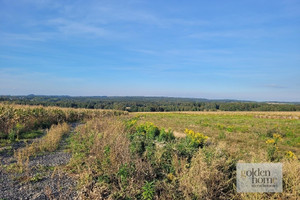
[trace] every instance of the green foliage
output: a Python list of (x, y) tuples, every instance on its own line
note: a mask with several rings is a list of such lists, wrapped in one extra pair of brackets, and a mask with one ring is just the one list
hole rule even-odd
[(104, 158), (102, 162), (102, 166), (103, 168), (107, 168), (111, 165), (110, 154), (110, 146), (106, 145), (104, 148)]
[(277, 147), (273, 145), (274, 146), (269, 146), (267, 147), (267, 151), (268, 159), (272, 162), (277, 160), (278, 162), (278, 158), (277, 151), (278, 153)]
[(142, 188), (142, 199), (145, 200), (152, 200), (154, 198), (155, 190), (155, 184), (153, 180), (153, 182), (149, 182), (147, 181)]
[(226, 134), (224, 132), (220, 132), (218, 136), (219, 139), (225, 139), (226, 138)]
[(88, 156), (89, 152), (89, 151), (92, 147), (94, 143), (95, 134), (97, 133), (93, 132), (90, 132), (90, 134), (82, 134), (78, 131), (71, 137), (69, 147), (72, 153), (72, 159), (70, 165), (77, 165), (77, 163), (81, 163), (82, 164), (80, 166), (84, 167), (85, 163), (84, 164), (84, 159)]
[(131, 176), (132, 172), (133, 170), (134, 172), (134, 167), (129, 164), (125, 163), (126, 164), (121, 165), (118, 172), (117, 171), (117, 175), (120, 179), (120, 181), (123, 187), (127, 187), (128, 183), (128, 178)]
[(190, 143), (188, 139), (184, 138), (185, 139), (180, 139), (175, 145), (175, 147), (179, 156), (186, 157), (187, 157), (189, 161), (190, 160), (194, 154), (194, 153), (199, 149), (191, 145), (190, 144)]
[(0, 132), (0, 139), (6, 139), (7, 138), (7, 134), (6, 134), (2, 132)]
[(158, 136), (160, 132), (158, 128), (159, 127), (154, 126), (154, 124), (149, 122), (144, 123), (146, 124), (142, 124), (136, 127), (136, 131), (141, 134), (146, 136), (146, 138), (153, 139), (154, 139)]
[(214, 111), (218, 110), (225, 111), (300, 111), (300, 105), (295, 103), (293, 104), (273, 104), (253, 102), (239, 102), (232, 100), (219, 100), (221, 101), (204, 99), (186, 98), (178, 98), (156, 97), (82, 97), (48, 96), (33, 96), (0, 96), (0, 101), (18, 104), (29, 105), (33, 105), (54, 106), (76, 108), (99, 109), (111, 109), (122, 110), (132, 112), (155, 112), (178, 111)]
[(97, 177), (97, 181), (100, 183), (103, 183), (101, 182), (108, 184), (112, 183), (111, 182), (111, 177), (109, 175), (103, 174), (102, 175)]
[(267, 151), (268, 158), (271, 162), (274, 161), (279, 161), (280, 158), (278, 150), (279, 149), (277, 145), (278, 145), (279, 141), (283, 140), (282, 139), (280, 135), (278, 134), (273, 134), (273, 138), (272, 139), (268, 139), (266, 142), (267, 146), (268, 144)]
[(27, 132), (20, 134), (19, 138), (22, 139), (32, 139), (40, 136), (44, 134), (43, 133), (42, 131), (30, 131), (32, 132)]
[(185, 129), (185, 133), (187, 134), (186, 139), (188, 144), (193, 147), (196, 148), (203, 147), (208, 138), (208, 136), (206, 136), (202, 133), (194, 132), (193, 130)]
[(8, 135), (8, 139), (12, 142), (14, 142), (16, 139), (16, 134), (14, 130), (11, 130)]
[(171, 173), (174, 173), (174, 167), (172, 162), (173, 156), (175, 153), (174, 149), (174, 145), (170, 143), (167, 143), (163, 148), (159, 149), (161, 150), (157, 153), (158, 155), (155, 162), (156, 166), (155, 167), (157, 171), (156, 172), (157, 175), (159, 176), (159, 175), (163, 176), (163, 175)]
[(155, 159), (155, 153), (157, 149), (156, 150), (156, 146), (154, 142), (150, 142), (152, 143), (148, 143), (145, 149), (144, 155), (150, 163), (155, 164), (156, 160)]
[(141, 156), (145, 151), (146, 149), (146, 145), (150, 145), (149, 144), (150, 141), (146, 141), (146, 139), (145, 134), (144, 134), (137, 132), (130, 135), (131, 144), (130, 145), (130, 149), (133, 154), (137, 154)]
[(137, 117), (133, 118), (129, 120), (126, 121), (125, 124), (127, 130), (129, 130), (137, 124), (137, 119), (135, 118)]
[(205, 158), (206, 163), (210, 164), (214, 161), (212, 160), (215, 159), (216, 152), (215, 149), (211, 148), (203, 148), (203, 151)]
[(155, 148), (155, 142), (158, 141), (169, 142), (175, 139), (175, 138), (171, 130), (165, 131), (165, 129), (158, 130), (160, 129), (152, 123), (146, 122), (148, 123), (141, 124), (137, 126), (136, 125), (135, 131), (132, 132), (129, 137), (131, 142), (130, 147), (132, 153), (135, 153), (141, 156), (145, 151), (146, 153), (146, 157), (151, 158), (149, 157), (153, 156), (153, 152)]
[(158, 139), (160, 141), (167, 141), (167, 142), (171, 141), (175, 139), (175, 137), (173, 133), (170, 129), (168, 131), (164, 131), (166, 130), (162, 128), (160, 131)]
[(33, 177), (30, 178), (30, 182), (36, 183), (37, 182), (38, 182), (43, 179), (43, 177), (40, 173), (36, 173)]

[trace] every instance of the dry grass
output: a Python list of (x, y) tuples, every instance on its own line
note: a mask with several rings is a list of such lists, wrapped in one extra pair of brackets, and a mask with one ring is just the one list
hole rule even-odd
[(189, 167), (184, 169), (179, 175), (179, 181), (181, 190), (184, 194), (185, 199), (228, 199), (232, 198), (234, 191), (234, 183), (235, 179), (233, 177), (235, 173), (233, 169), (235, 162), (232, 157), (227, 154), (221, 149), (218, 146), (214, 147), (212, 146), (207, 149), (200, 149), (193, 157)]
[(212, 115), (252, 115), (257, 116), (261, 115), (268, 116), (289, 116), (293, 117), (297, 116), (300, 117), (300, 112), (298, 111), (293, 112), (285, 111), (280, 111), (282, 112), (276, 111), (174, 111), (172, 112), (138, 112), (132, 113), (133, 115), (148, 114), (159, 114), (163, 113), (174, 114), (174, 113), (181, 114), (186, 114), (207, 115), (205, 114)]
[[(69, 165), (69, 169), (78, 175), (81, 199), (104, 199), (112, 199), (118, 197), (121, 199), (127, 196), (134, 196), (140, 192), (140, 190), (136, 188), (141, 188), (147, 177), (153, 176), (153, 173), (150, 164), (136, 157), (134, 158), (130, 153), (129, 145), (130, 143), (126, 135), (124, 123), (116, 118), (106, 118), (104, 119), (96, 119), (89, 121), (83, 126), (78, 127), (71, 143), (71, 151), (73, 155)], [(130, 176), (120, 176), (120, 170), (126, 166), (130, 168), (131, 164), (135, 169), (134, 173), (129, 169)]]
[(186, 168), (185, 166), (186, 162), (174, 157), (176, 164), (178, 172), (177, 172), (181, 190), (184, 194), (185, 199), (232, 199), (255, 200), (278, 199), (286, 199), (297, 200), (300, 195), (300, 165), (298, 160), (283, 160), (283, 193), (237, 193), (235, 187), (236, 176), (235, 171), (235, 166), (237, 162), (242, 162), (235, 160), (236, 154), (231, 154), (228, 146), (219, 145), (217, 146), (210, 146), (209, 149), (200, 149), (194, 156), (191, 162), (190, 167)]
[(195, 196), (199, 198), (203, 198), (204, 194), (207, 193), (208, 190), (206, 182), (209, 180), (209, 175), (213, 173), (209, 170), (209, 169), (206, 162), (204, 160), (203, 152), (199, 151), (192, 160), (190, 168), (188, 169), (182, 168), (185, 170), (180, 174), (178, 175), (182, 178), (180, 178), (180, 185), (181, 189), (183, 192), (186, 199), (191, 199)]
[(49, 128), (53, 124), (65, 122), (72, 122), (85, 120), (99, 117), (116, 115), (120, 115), (127, 114), (127, 112), (121, 111), (106, 110), (94, 109), (81, 109), (67, 108), (51, 107), (35, 106), (13, 105), (7, 105), (0, 102), (0, 137), (6, 137), (10, 132), (14, 132), (18, 135), (19, 133), (37, 129), (40, 128)]
[(61, 123), (63, 124), (53, 125), (51, 126), (50, 130), (48, 130), (45, 136), (39, 139), (35, 140), (32, 144), (28, 145), (26, 145), (26, 147), (19, 149), (18, 150), (14, 152), (14, 156), (17, 160), (17, 166), (19, 167), (20, 171), (24, 171), (24, 169), (28, 168), (28, 165), (29, 157), (38, 154), (36, 153), (47, 152), (51, 152), (57, 149), (62, 138), (64, 134), (68, 133), (70, 130), (69, 124), (65, 123)]

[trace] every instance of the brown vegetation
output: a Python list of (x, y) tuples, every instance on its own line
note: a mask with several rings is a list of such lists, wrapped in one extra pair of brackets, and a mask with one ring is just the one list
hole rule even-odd
[(47, 131), (46, 135), (43, 137), (34, 141), (31, 145), (26, 145), (26, 147), (19, 149), (18, 150), (14, 152), (14, 157), (16, 158), (17, 162), (17, 166), (19, 170), (21, 172), (28, 167), (28, 164), (30, 156), (36, 155), (37, 153), (46, 152), (51, 152), (57, 149), (60, 142), (64, 134), (68, 133), (70, 130), (70, 126), (66, 123), (62, 123), (64, 124), (52, 125), (49, 131)]

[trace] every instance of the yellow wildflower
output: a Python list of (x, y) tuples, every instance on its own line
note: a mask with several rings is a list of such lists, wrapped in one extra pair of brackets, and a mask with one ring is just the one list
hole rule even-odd
[(282, 138), (280, 134), (273, 134), (273, 138), (275, 139), (282, 140)]
[(265, 142), (268, 144), (274, 144), (275, 142), (275, 140), (273, 139), (269, 139)]
[(190, 130), (186, 128), (184, 132), (184, 133), (188, 134), (189, 131)]
[(191, 139), (192, 143), (195, 143), (199, 145), (203, 145), (206, 140), (208, 139), (208, 137), (201, 133), (194, 132), (193, 130), (185, 129), (185, 132), (190, 139)]
[(173, 181), (175, 177), (172, 173), (170, 173), (167, 175), (167, 179), (171, 181)]
[(287, 151), (285, 155), (286, 158), (291, 159), (297, 159), (296, 155), (291, 151)]

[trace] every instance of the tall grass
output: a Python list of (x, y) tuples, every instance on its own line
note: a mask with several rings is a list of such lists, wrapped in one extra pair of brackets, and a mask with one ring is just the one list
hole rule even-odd
[(68, 168), (72, 173), (78, 174), (79, 182), (81, 189), (80, 195), (82, 199), (95, 199), (107, 197), (111, 198), (120, 199), (130, 196), (134, 197), (140, 193), (145, 181), (154, 177), (153, 171), (150, 164), (148, 162), (144, 162), (141, 158), (132, 156), (130, 149), (130, 143), (125, 130), (125, 126), (123, 122), (114, 118), (108, 118), (103, 120), (96, 119), (89, 121), (83, 126), (78, 127), (74, 136), (72, 136), (70, 148), (72, 154), (72, 158), (69, 164)]
[(51, 124), (56, 124), (64, 122), (72, 122), (95, 118), (105, 116), (126, 114), (122, 111), (102, 110), (74, 109), (70, 108), (47, 107), (37, 106), (30, 106), (12, 105), (0, 104), (0, 139), (2, 138), (6, 139), (10, 135), (13, 137), (18, 137), (20, 133), (41, 128), (50, 128)]

